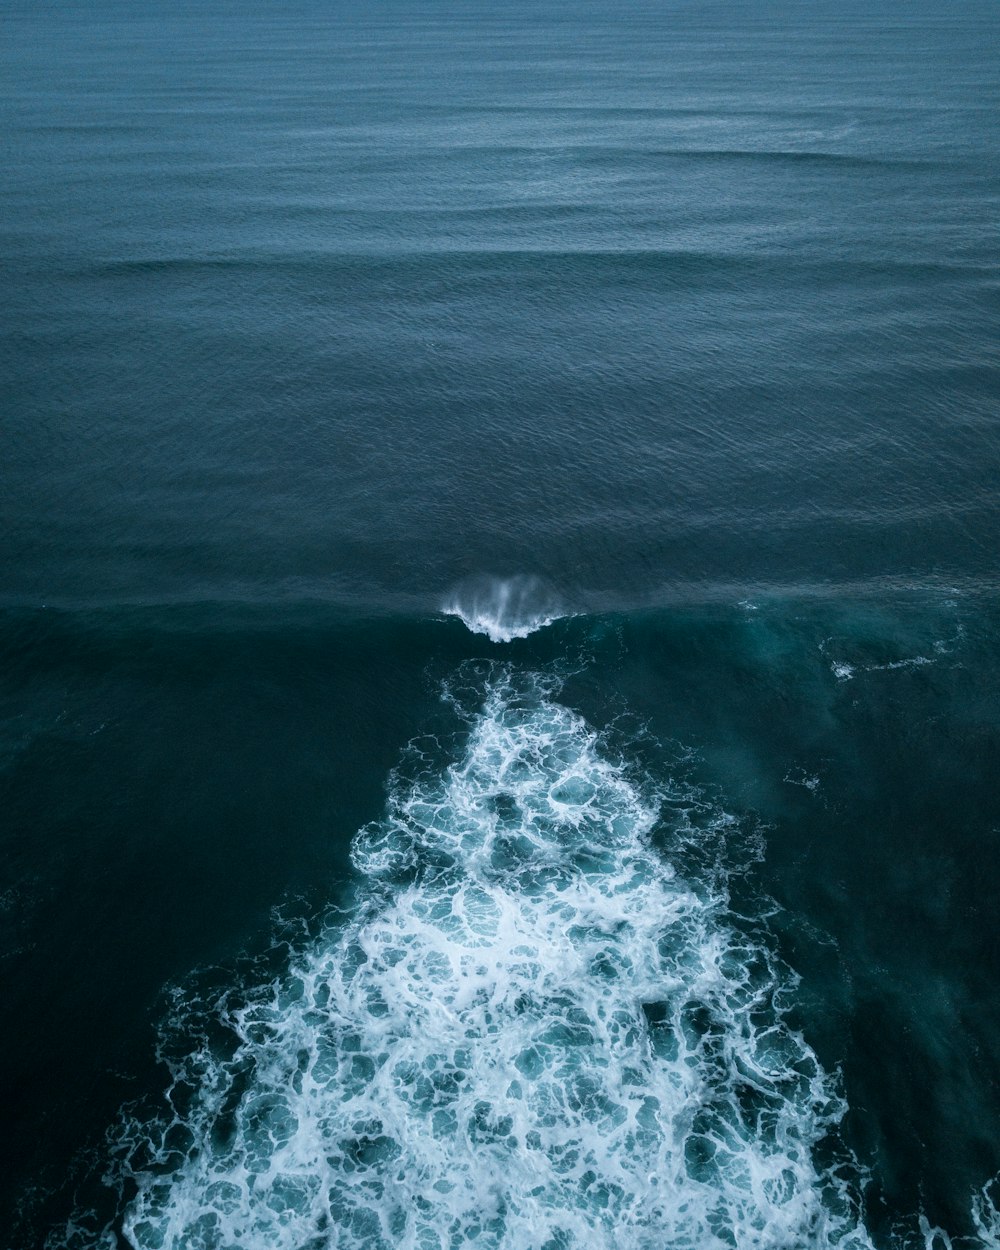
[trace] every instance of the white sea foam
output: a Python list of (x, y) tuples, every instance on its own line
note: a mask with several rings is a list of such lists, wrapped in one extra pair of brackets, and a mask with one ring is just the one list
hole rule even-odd
[(358, 834), (352, 856), (366, 884), (357, 914), (312, 943), (281, 979), (227, 1017), (239, 1043), (224, 1058), (205, 1047), (176, 1069), (172, 1119), (154, 1128), (137, 1120), (125, 1132), (137, 1192), (123, 1223), (129, 1243), (143, 1250), (459, 1250), (741, 1250), (798, 1247), (871, 1247), (834, 1172), (818, 1163), (817, 1149), (845, 1108), (807, 1043), (783, 1021), (781, 1004), (792, 980), (767, 950), (729, 923), (721, 891), (682, 880), (649, 841), (662, 807), (606, 755), (586, 722), (554, 701), (542, 682), (494, 674), (458, 763), (396, 788), (386, 820)]
[[(819, 643), (819, 651), (828, 660), (831, 670), (839, 682), (847, 681), (861, 674), (895, 671), (920, 668), (935, 664), (944, 657), (951, 655), (961, 646), (965, 638), (964, 627), (960, 621), (954, 623), (951, 633), (947, 637), (930, 640), (930, 654), (925, 654), (927, 639), (923, 640), (925, 648), (915, 653), (890, 660), (862, 662), (863, 653), (866, 648), (859, 638), (828, 636)], [(955, 601), (948, 600), (944, 605), (952, 609), (956, 606)], [(849, 649), (850, 659), (844, 658), (842, 651)], [(916, 645), (916, 639), (911, 639), (910, 645)]]
[(979, 1192), (972, 1197), (972, 1220), (984, 1250), (1000, 1250), (1000, 1175), (983, 1186)]
[(468, 580), (454, 590), (442, 609), (445, 614), (459, 617), (471, 631), (485, 635), (495, 642), (507, 642), (527, 636), (567, 614), (557, 597), (540, 578), (519, 575), (508, 578), (474, 578)]
[(813, 793), (817, 791), (820, 785), (820, 779), (819, 775), (812, 775), (802, 768), (798, 768), (794, 776), (790, 770), (783, 778), (784, 782), (794, 785), (802, 787)]

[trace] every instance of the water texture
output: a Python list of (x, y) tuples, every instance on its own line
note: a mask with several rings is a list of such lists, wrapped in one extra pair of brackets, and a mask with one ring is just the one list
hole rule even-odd
[(776, 587), (938, 577), (950, 584), (994, 578), (997, 459), (996, 428), (997, 11), (990, 2), (907, 6), (681, 3), (607, 6), (388, 4), (126, 5), (8, 5), (4, 198), (6, 459), (4, 509), (7, 601), (61, 603), (322, 598), (360, 607), (431, 611), (466, 577), (538, 575), (582, 607), (613, 609), (751, 583)]
[(125, 1221), (125, 1235), (135, 1246), (310, 1245), (438, 1247), (472, 1243), (498, 1247), (871, 1245), (855, 1224), (835, 1176), (818, 1174), (811, 1152), (841, 1116), (841, 1103), (807, 1044), (783, 1024), (778, 1006), (786, 978), (763, 949), (725, 926), (722, 899), (695, 893), (649, 845), (661, 801), (673, 799), (682, 828), (689, 794), (644, 797), (623, 772), (600, 757), (592, 730), (546, 695), (543, 683), (501, 673), (490, 681), (461, 762), (392, 796), (389, 819), (358, 834), (352, 857), (368, 888), (354, 920), (320, 939), (266, 998), (236, 1012), (228, 1022), (239, 1044), (224, 1063), (201, 1051), (174, 1078), (196, 1086), (194, 1107), (149, 1144), (153, 1165), (136, 1175), (140, 1191)]
[(998, 518), (1000, 13), (991, 0), (895, 4), (710, 0), (505, 4), (445, 2), (9, 0), (1, 18), (0, 600), (0, 1246), (79, 1250), (671, 1247), (977, 1250), (998, 1245), (1000, 1072)]

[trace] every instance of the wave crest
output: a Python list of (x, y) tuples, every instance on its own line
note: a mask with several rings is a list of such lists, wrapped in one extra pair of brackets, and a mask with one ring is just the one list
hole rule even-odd
[(443, 614), (459, 617), (472, 632), (483, 634), (495, 642), (506, 642), (526, 637), (567, 614), (557, 597), (541, 579), (531, 576), (520, 575), (504, 579), (483, 577), (470, 579), (457, 587), (442, 608)]

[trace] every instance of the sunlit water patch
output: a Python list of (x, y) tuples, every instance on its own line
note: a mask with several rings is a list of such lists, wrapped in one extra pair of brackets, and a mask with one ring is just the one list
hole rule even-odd
[(819, 1157), (845, 1108), (807, 1043), (782, 1020), (782, 998), (792, 981), (766, 950), (729, 923), (721, 891), (681, 880), (651, 842), (662, 804), (605, 752), (596, 734), (537, 678), (520, 683), (506, 672), (488, 684), (459, 761), (396, 787), (386, 820), (358, 833), (352, 854), (366, 885), (354, 916), (316, 940), (268, 990), (234, 1011), (226, 1022), (239, 1040), (223, 1057), (204, 1047), (175, 1068), (172, 1119), (126, 1126), (127, 1170), (137, 1190), (123, 1224), (133, 1247), (177, 1250), (201, 1247), (447, 1250), (466, 1245), (510, 1249), (869, 1246), (840, 1179)]

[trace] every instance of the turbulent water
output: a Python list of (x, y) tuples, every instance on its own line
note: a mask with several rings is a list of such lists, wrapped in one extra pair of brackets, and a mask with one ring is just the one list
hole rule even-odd
[(807, 1043), (781, 1019), (781, 1000), (790, 980), (759, 943), (727, 924), (724, 897), (682, 880), (650, 842), (665, 803), (669, 838), (686, 835), (690, 793), (644, 794), (622, 766), (603, 758), (593, 730), (553, 699), (544, 681), (492, 670), (461, 761), (396, 790), (387, 820), (358, 834), (352, 852), (365, 892), (355, 916), (308, 948), (264, 998), (234, 1012), (227, 1022), (239, 1044), (225, 1060), (200, 1051), (174, 1077), (195, 1087), (192, 1109), (155, 1135), (123, 1228), (134, 1246), (321, 1246), (438, 1248), (467, 1243), (496, 1247), (748, 1247), (869, 1245), (837, 1177), (813, 1156), (843, 1113), (840, 1098)]
[(566, 615), (558, 599), (548, 587), (536, 577), (516, 576), (502, 579), (486, 577), (475, 578), (455, 590), (443, 607), (445, 614), (458, 617), (474, 632), (481, 633), (494, 642), (507, 642), (528, 636), (536, 630)]
[(986, 1250), (1000, 1246), (1000, 789), (1000, 405), (999, 202), (1000, 10), (992, 0), (872, 5), (868, 0), (377, 1), (9, 0), (3, 12), (0, 359), (0, 1003), (0, 1245), (5, 1250), (602, 1250)]
[[(918, 1209), (898, 1219), (888, 1242), (865, 1225), (872, 1173), (849, 1138), (843, 1073), (821, 1061), (795, 1017), (802, 982), (777, 952), (775, 903), (756, 891), (731, 893), (762, 853), (760, 835), (690, 779), (691, 753), (664, 747), (621, 715), (599, 732), (563, 700), (602, 658), (601, 630), (590, 626), (574, 663), (467, 659), (442, 682), (439, 733), (414, 741), (391, 776), (386, 813), (352, 838), (352, 890), (311, 936), (293, 935), (272, 957), (269, 977), (223, 988), (218, 974), (175, 988), (161, 1031), (160, 1055), (171, 1075), (164, 1099), (133, 1102), (107, 1135), (103, 1180), (119, 1212), (107, 1223), (86, 1203), (48, 1242), (75, 1247), (126, 1245), (142, 1250), (239, 1247), (441, 1248), (459, 1246), (750, 1248), (923, 1245), (931, 1250), (962, 1244)], [(946, 616), (918, 654), (864, 663), (859, 638), (814, 635), (814, 664), (833, 690), (875, 674), (907, 673), (955, 661), (969, 640)], [(963, 1196), (973, 1245), (1000, 1245), (1000, 1223), (990, 1176)], [(782, 779), (814, 796), (821, 778), (800, 767)], [(760, 605), (740, 609), (752, 631)]]

